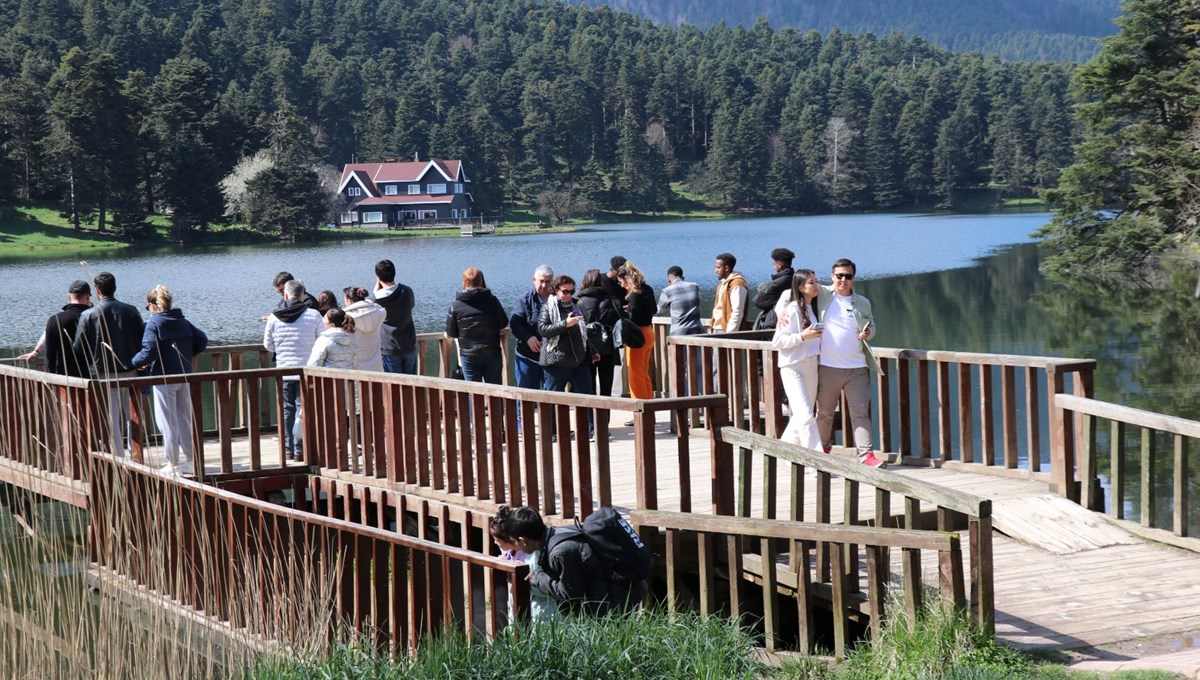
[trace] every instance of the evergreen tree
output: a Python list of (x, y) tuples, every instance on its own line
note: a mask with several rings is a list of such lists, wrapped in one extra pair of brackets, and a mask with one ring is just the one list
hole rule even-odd
[(874, 203), (877, 207), (891, 208), (902, 203), (902, 189), (904, 178), (904, 170), (899, 140), (897, 134), (903, 104), (900, 95), (891, 83), (885, 79), (876, 87), (866, 132), (868, 175)]
[(1151, 256), (1184, 240), (1193, 241), (1200, 207), (1200, 133), (1196, 122), (1200, 107), (1200, 5), (1172, 0), (1125, 0), (1119, 34), (1106, 40), (1099, 56), (1079, 70), (1077, 81), (1087, 101), (1078, 108), (1085, 132), (1075, 163), (1063, 172), (1059, 189), (1046, 193), (1057, 205), (1055, 218), (1042, 232), (1057, 253), (1043, 264), (1048, 271), (1081, 275), (1096, 275), (1140, 265)]

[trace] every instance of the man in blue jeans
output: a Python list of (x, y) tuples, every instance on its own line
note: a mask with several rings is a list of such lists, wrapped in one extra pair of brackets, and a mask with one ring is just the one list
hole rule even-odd
[(517, 387), (540, 389), (543, 381), (543, 370), (539, 363), (542, 339), (537, 330), (538, 321), (542, 308), (552, 292), (553, 269), (548, 265), (540, 265), (535, 271), (533, 277), (533, 289), (518, 300), (509, 321), (510, 330), (516, 339), (516, 350), (514, 364)]
[(375, 302), (386, 309), (386, 316), (380, 332), (381, 356), (385, 372), (415, 375), (417, 371), (417, 343), (413, 319), (414, 297), (412, 289), (406, 285), (395, 282), (395, 267), (391, 260), (383, 259), (376, 264), (375, 271), (377, 279), (374, 289)]

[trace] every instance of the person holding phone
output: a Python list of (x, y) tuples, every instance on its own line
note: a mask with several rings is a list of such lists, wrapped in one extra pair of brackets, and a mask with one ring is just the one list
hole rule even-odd
[(829, 452), (832, 445), (833, 421), (841, 395), (844, 391), (853, 431), (853, 441), (860, 463), (875, 468), (884, 468), (887, 464), (872, 451), (870, 404), (870, 372), (881, 373), (881, 369), (867, 342), (876, 334), (870, 300), (852, 290), (857, 268), (851, 260), (843, 258), (836, 261), (832, 267), (833, 284), (819, 289), (817, 302), (818, 318), (823, 324), (819, 360), (817, 398), (817, 423), (824, 451)]
[(777, 351), (781, 377), (791, 413), (788, 424), (780, 439), (816, 451), (822, 450), (822, 440), (815, 420), (815, 408), (818, 383), (818, 367), (823, 325), (817, 321), (817, 300), (820, 289), (815, 273), (807, 269), (798, 269), (791, 278), (791, 300), (779, 317), (772, 341), (772, 348)]
[(593, 394), (591, 364), (594, 358), (584, 335), (583, 313), (575, 303), (576, 281), (568, 275), (558, 275), (553, 282), (553, 294), (543, 306), (538, 320), (537, 331), (543, 340), (539, 357), (539, 363), (543, 370), (542, 389), (552, 391), (565, 391), (569, 383), (572, 393)]

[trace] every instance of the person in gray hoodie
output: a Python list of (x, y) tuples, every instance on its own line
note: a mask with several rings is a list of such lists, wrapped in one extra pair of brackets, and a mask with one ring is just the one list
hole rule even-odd
[[(267, 319), (263, 344), (266, 349), (276, 353), (276, 366), (281, 367), (300, 367), (305, 366), (322, 327), (322, 317), (304, 302), (306, 292), (303, 283), (297, 279), (286, 282), (284, 294), (287, 302), (283, 308), (275, 310)], [(289, 459), (300, 460), (300, 455), (293, 434), (299, 402), (299, 376), (284, 376), (283, 383), (284, 448)]]
[(415, 328), (413, 322), (414, 295), (412, 289), (406, 285), (395, 282), (395, 265), (389, 260), (385, 259), (376, 264), (375, 271), (377, 279), (374, 292), (375, 302), (385, 309), (386, 316), (381, 333), (381, 351), (383, 366), (386, 372), (416, 375), (418, 367)]

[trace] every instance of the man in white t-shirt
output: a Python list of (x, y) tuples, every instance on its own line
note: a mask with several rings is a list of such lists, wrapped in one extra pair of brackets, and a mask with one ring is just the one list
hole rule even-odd
[(886, 462), (875, 455), (871, 448), (870, 371), (881, 372), (866, 342), (876, 334), (870, 302), (864, 297), (853, 292), (853, 283), (856, 272), (856, 265), (850, 259), (839, 259), (832, 267), (833, 286), (822, 286), (818, 299), (818, 316), (824, 327), (821, 337), (817, 395), (817, 424), (824, 449), (828, 453), (832, 443), (833, 420), (840, 396), (844, 391), (853, 430), (853, 440), (861, 463), (874, 468), (886, 468)]

